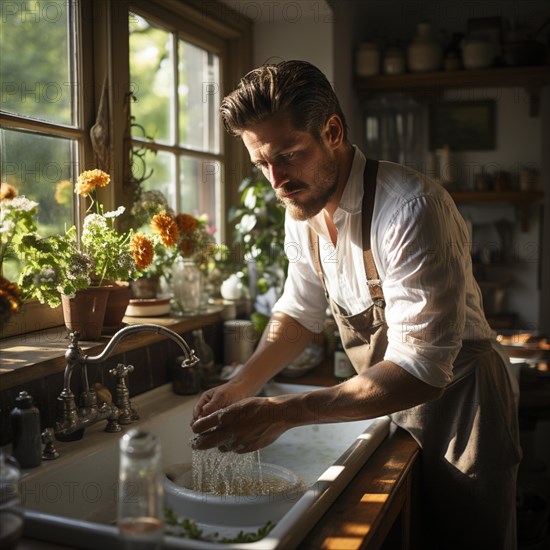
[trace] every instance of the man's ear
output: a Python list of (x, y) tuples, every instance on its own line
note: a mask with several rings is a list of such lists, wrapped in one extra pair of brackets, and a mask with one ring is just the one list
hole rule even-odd
[(326, 140), (327, 144), (333, 149), (335, 149), (342, 145), (344, 141), (344, 129), (343, 124), (339, 116), (333, 113), (327, 120), (324, 127), (323, 135)]

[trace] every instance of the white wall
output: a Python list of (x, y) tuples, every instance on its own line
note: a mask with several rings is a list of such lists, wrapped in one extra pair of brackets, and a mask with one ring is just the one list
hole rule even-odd
[(249, 0), (221, 0), (229, 7), (253, 21), (253, 65), (258, 66), (267, 62), (274, 62), (281, 60), (301, 59), (316, 65), (332, 83), (333, 77), (333, 16), (331, 8), (324, 0), (277, 0), (262, 2), (253, 2)]
[(317, 66), (327, 77), (329, 81), (333, 82), (332, 22), (319, 19), (307, 18), (297, 21), (282, 21), (264, 22), (254, 25), (254, 64), (257, 66), (269, 61), (298, 59), (307, 61)]

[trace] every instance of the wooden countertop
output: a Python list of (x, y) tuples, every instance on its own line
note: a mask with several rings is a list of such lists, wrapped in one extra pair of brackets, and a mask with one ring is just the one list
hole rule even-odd
[[(414, 473), (419, 451), (418, 445), (408, 433), (396, 428), (378, 448), (299, 546), (300, 549), (327, 550), (378, 549), (386, 538), (391, 538), (393, 548), (408, 547), (411, 524), (412, 508), (411, 502), (414, 494)], [(332, 373), (332, 361), (327, 360), (305, 376), (295, 379), (279, 377), (281, 381), (310, 385), (319, 385), (330, 386), (337, 382)], [(16, 550), (72, 550), (68, 547), (25, 538), (17, 545)]]

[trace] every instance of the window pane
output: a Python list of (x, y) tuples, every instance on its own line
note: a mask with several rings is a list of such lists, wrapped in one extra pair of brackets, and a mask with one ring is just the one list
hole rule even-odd
[(0, 64), (1, 98), (1, 110), (16, 114), (68, 125), (75, 124), (75, 107), (72, 100), (72, 83), (76, 82), (73, 71), (75, 52), (71, 51), (73, 42), (68, 31), (72, 2), (46, 2), (27, 0), (3, 2), (0, 22), (0, 49), (2, 53), (2, 60)]
[[(39, 203), (37, 220), (39, 233), (43, 236), (61, 233), (73, 223), (73, 203), (74, 199), (73, 184), (75, 177), (75, 157), (76, 143), (72, 140), (46, 136), (25, 132), (1, 129), (0, 133), (1, 155), (1, 179), (16, 189), (18, 195), (22, 195)], [(17, 265), (8, 263), (4, 267), (7, 276), (16, 279)]]
[[(130, 85), (136, 100), (132, 105), (131, 110), (136, 122), (144, 128), (146, 135), (161, 143), (169, 143), (173, 134), (173, 111), (171, 99), (173, 95), (173, 68), (172, 35), (165, 31), (153, 25), (143, 18), (134, 14), (130, 14), (129, 22), (130, 38), (129, 44), (130, 50)], [(136, 127), (132, 133), (133, 137), (141, 137), (141, 132)]]
[(218, 56), (180, 39), (179, 44), (179, 83), (178, 87), (180, 144), (189, 148), (217, 153), (220, 148), (219, 123), (218, 112), (220, 100), (220, 79), (219, 60)]
[(143, 190), (157, 190), (162, 192), (171, 206), (175, 209), (176, 200), (174, 183), (175, 179), (175, 159), (174, 155), (168, 153), (162, 152), (155, 153), (148, 149), (144, 149), (145, 153), (143, 157), (145, 164), (140, 164), (139, 160), (133, 159), (133, 174), (139, 178), (144, 172), (144, 165), (148, 175), (151, 172), (151, 177), (144, 181), (142, 185)]
[(220, 219), (218, 210), (219, 198), (217, 195), (217, 189), (219, 189), (221, 166), (219, 162), (197, 159), (186, 157), (180, 157), (180, 202), (182, 211), (194, 215), (200, 215), (207, 214), (210, 224), (216, 227), (220, 227)]

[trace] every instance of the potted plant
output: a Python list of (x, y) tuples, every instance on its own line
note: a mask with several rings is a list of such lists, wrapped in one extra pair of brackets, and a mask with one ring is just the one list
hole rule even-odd
[[(134, 231), (119, 232), (116, 227), (116, 220), (124, 211), (123, 206), (111, 212), (105, 212), (103, 205), (94, 200), (96, 189), (110, 184), (110, 176), (101, 170), (88, 170), (79, 175), (74, 193), (92, 199), (83, 223), (80, 240), (75, 226), (69, 227), (64, 234), (41, 237), (36, 230), (36, 222), (30, 222), (27, 233), (12, 241), (11, 245), (21, 262), (21, 270), (18, 282), (24, 300), (35, 299), (52, 307), (62, 304), (66, 325), (69, 330), (79, 330), (82, 339), (97, 339), (102, 331), (109, 295), (123, 287), (138, 274), (138, 261), (135, 256)], [(75, 317), (82, 308), (84, 317)], [(142, 261), (139, 266), (145, 267)], [(95, 204), (95, 212), (91, 211)]]
[(238, 188), (241, 195), (240, 205), (230, 211), (229, 220), (234, 223), (233, 245), (242, 256), (243, 260), (241, 267), (244, 280), (254, 301), (255, 312), (250, 316), (257, 332), (261, 333), (271, 313), (272, 306), (281, 295), (287, 271), (288, 261), (284, 251), (284, 226), (285, 210), (279, 202), (271, 185), (258, 170), (250, 177), (245, 177)]

